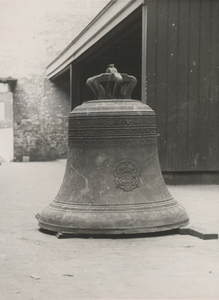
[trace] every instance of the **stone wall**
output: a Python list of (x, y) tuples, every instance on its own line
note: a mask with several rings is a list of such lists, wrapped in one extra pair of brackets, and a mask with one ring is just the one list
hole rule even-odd
[(69, 93), (69, 88), (68, 83), (59, 85), (57, 80), (55, 83), (48, 80), (45, 73), (45, 68), (84, 28), (109, 1), (105, 0), (23, 0), (17, 1), (13, 0), (0, 0), (0, 40), (1, 44), (0, 51), (0, 77), (6, 77), (10, 76), (18, 79), (16, 87), (14, 91), (14, 155), (16, 161), (22, 161), (24, 156), (29, 156), (31, 161), (48, 160), (59, 158), (65, 158), (67, 150), (67, 120), (70, 108)]

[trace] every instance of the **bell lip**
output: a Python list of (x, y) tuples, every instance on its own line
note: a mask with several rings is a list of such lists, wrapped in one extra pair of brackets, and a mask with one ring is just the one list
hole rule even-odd
[(103, 234), (110, 235), (125, 233), (123, 234), (131, 234), (155, 232), (165, 231), (179, 228), (189, 224), (189, 217), (184, 207), (174, 199), (177, 203), (171, 207), (154, 208), (154, 210), (143, 209), (142, 211), (133, 211), (129, 210), (125, 211), (105, 211), (99, 212), (84, 211), (80, 212), (76, 210), (67, 211), (64, 207), (51, 207), (50, 205), (45, 208), (39, 216), (38, 221), (38, 227), (51, 231), (75, 234), (88, 234), (99, 235)]
[(155, 233), (163, 232), (181, 228), (188, 225), (189, 223), (189, 217), (188, 219), (181, 222), (178, 222), (174, 224), (168, 224), (164, 225), (147, 227), (125, 228), (103, 228), (105, 229), (99, 228), (101, 229), (95, 228), (70, 228), (63, 226), (63, 227), (55, 225), (50, 224), (39, 220), (38, 225), (41, 229), (47, 230), (53, 232), (71, 234), (76, 236), (79, 235), (88, 235), (99, 236), (104, 235), (108, 236), (111, 235), (118, 236), (123, 234), (126, 235), (132, 234), (134, 235), (138, 234)]

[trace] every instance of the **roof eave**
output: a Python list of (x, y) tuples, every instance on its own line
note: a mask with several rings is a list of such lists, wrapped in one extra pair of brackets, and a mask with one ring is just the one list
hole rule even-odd
[(141, 0), (131, 0), (127, 1), (121, 0), (111, 0), (103, 9), (85, 28), (56, 58), (46, 67), (46, 73), (49, 79), (58, 76), (58, 74), (63, 72), (63, 70), (68, 68), (69, 65), (99, 40), (117, 25), (142, 4), (144, 2)]

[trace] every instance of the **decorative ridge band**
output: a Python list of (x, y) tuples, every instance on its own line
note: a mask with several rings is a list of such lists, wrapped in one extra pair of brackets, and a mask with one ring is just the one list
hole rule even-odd
[(113, 147), (118, 147), (123, 148), (132, 147), (136, 148), (141, 147), (148, 145), (156, 145), (157, 143), (157, 138), (156, 136), (136, 137), (131, 137), (127, 136), (127, 137), (100, 138), (94, 137), (82, 137), (78, 138), (74, 137), (69, 137), (68, 140), (68, 144), (69, 148), (75, 148), (73, 147), (80, 148), (94, 148)]
[(107, 128), (116, 127), (125, 127), (125, 128), (133, 126), (154, 127), (156, 127), (156, 116), (153, 115), (149, 116), (138, 116), (134, 115), (136, 116), (116, 117), (89, 117), (91, 116), (84, 117), (80, 117), (76, 118), (70, 116), (68, 120), (69, 124), (68, 128), (71, 130), (71, 129), (75, 129), (83, 127), (87, 127), (89, 128), (96, 127), (100, 128), (101, 127)]
[(78, 204), (62, 202), (55, 200), (48, 206), (52, 209), (81, 211), (86, 213), (100, 211), (119, 211), (123, 212), (128, 211), (140, 211), (155, 210), (167, 208), (172, 208), (176, 206), (179, 206), (179, 203), (173, 198), (158, 202), (152, 204), (151, 202), (147, 203), (132, 204), (128, 204), (120, 205), (122, 204), (114, 205), (96, 205), (82, 204), (78, 205)]
[(83, 130), (77, 129), (75, 130), (71, 129), (68, 134), (69, 138), (73, 137), (98, 137), (96, 138), (107, 137), (111, 138), (120, 137), (124, 137), (128, 136), (130, 137), (145, 136), (149, 136), (155, 135), (156, 137), (156, 128), (133, 128), (129, 129), (121, 128), (106, 129), (100, 128), (101, 129), (95, 128), (96, 129), (90, 128), (83, 128)]

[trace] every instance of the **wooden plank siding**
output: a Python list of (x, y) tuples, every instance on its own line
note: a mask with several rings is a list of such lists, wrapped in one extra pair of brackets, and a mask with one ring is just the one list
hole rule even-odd
[(219, 51), (219, 0), (148, 0), (147, 48), (147, 102), (155, 111), (157, 115), (157, 125), (159, 136), (158, 141), (160, 162), (162, 171), (174, 172), (188, 171), (219, 171)]
[(192, 170), (198, 170), (198, 163), (200, 165), (200, 147), (199, 114), (199, 84), (200, 56), (200, 5), (199, 1), (190, 1), (189, 22), (189, 42), (188, 40), (189, 48), (189, 54), (188, 58), (189, 66), (189, 79), (188, 86), (189, 84), (188, 103), (188, 134), (187, 138), (188, 140), (188, 144), (187, 153), (188, 151), (187, 160), (187, 169)]
[(212, 1), (211, 6), (211, 20), (210, 43), (210, 47), (209, 51), (210, 59), (210, 68), (208, 76), (210, 92), (209, 90), (209, 141), (208, 158), (209, 156), (208, 165), (208, 169), (213, 170), (218, 170), (219, 168), (219, 119), (218, 115), (219, 111), (219, 89), (218, 85), (219, 81), (219, 37), (219, 5), (218, 1)]
[[(167, 29), (168, 25), (168, 21), (167, 17), (168, 13), (168, 1), (161, 1), (157, 7), (157, 34), (156, 38), (157, 52), (157, 66), (155, 71), (156, 77), (156, 96), (157, 100), (156, 107), (156, 111), (158, 119), (158, 131), (161, 135), (158, 141), (158, 148), (161, 150), (159, 154), (160, 161), (163, 169), (167, 169), (169, 165), (167, 159), (167, 100), (166, 102), (167, 96), (167, 90), (168, 84), (167, 80), (168, 56), (168, 34)], [(159, 124), (162, 124), (162, 131), (160, 131)], [(150, 14), (150, 12), (147, 13)]]
[(177, 134), (178, 132), (177, 148), (178, 166), (179, 170), (184, 171), (187, 169), (187, 160), (188, 152), (187, 154), (188, 144), (188, 138), (187, 140), (188, 128), (188, 95), (189, 85), (188, 87), (189, 78), (188, 73), (189, 75), (189, 66), (187, 62), (188, 55), (189, 51), (188, 45), (189, 31), (189, 1), (183, 2), (179, 1), (179, 17), (177, 26), (179, 34), (178, 39), (178, 83), (177, 81), (178, 89), (178, 106), (178, 123)]
[[(199, 74), (200, 72), (199, 81), (199, 116), (200, 120), (199, 121), (200, 139), (203, 134), (204, 138), (200, 144), (200, 170), (208, 170), (208, 157), (205, 155), (208, 153), (209, 137), (209, 123), (210, 117), (209, 108), (210, 94), (209, 96), (210, 88), (210, 83), (208, 77), (210, 73), (210, 49), (211, 27), (211, 1), (202, 1), (200, 9), (201, 9), (200, 14), (200, 45), (199, 68)], [(208, 55), (205, 54), (208, 53)]]

